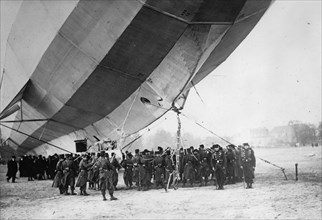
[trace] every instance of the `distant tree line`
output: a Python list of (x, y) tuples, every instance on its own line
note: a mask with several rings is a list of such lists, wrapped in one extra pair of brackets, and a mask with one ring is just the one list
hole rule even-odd
[(322, 127), (321, 122), (319, 124), (317, 128), (315, 125), (306, 123), (303, 123), (299, 121), (290, 121), (289, 124), (293, 129), (295, 134), (295, 142), (303, 146), (308, 145), (320, 143), (321, 145), (322, 136), (321, 125)]

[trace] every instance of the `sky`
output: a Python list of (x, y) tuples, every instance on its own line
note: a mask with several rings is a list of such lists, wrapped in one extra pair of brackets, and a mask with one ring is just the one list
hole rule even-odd
[[(195, 86), (201, 97), (196, 94), (195, 89), (191, 90), (183, 112), (189, 119), (182, 117), (182, 131), (192, 133), (197, 136), (208, 136), (209, 132), (202, 129), (190, 120), (191, 119), (200, 123), (217, 134), (229, 136), (247, 129), (262, 127), (272, 128), (276, 126), (285, 125), (291, 120), (297, 120), (307, 123), (317, 124), (321, 119), (321, 4), (321, 0), (276, 0), (248, 36), (225, 62)], [(3, 66), (6, 37), (11, 25), (8, 18), (16, 13), (20, 1), (1, 1), (1, 72)], [(163, 129), (173, 132), (177, 129), (176, 113), (170, 112), (151, 126), (154, 130)], [(8, 4), (12, 7), (4, 7)]]
[[(183, 112), (189, 119), (181, 116), (182, 126), (182, 132), (189, 132), (196, 136), (208, 136), (212, 134), (193, 123), (196, 121), (217, 134), (223, 136), (230, 136), (248, 129), (264, 127), (271, 129), (276, 126), (287, 125), (290, 120), (298, 120), (304, 123), (311, 123), (317, 125), (321, 120), (321, 0), (276, 0), (248, 36), (225, 62), (200, 82), (196, 87), (200, 97), (196, 93), (194, 89), (191, 90)], [(165, 129), (175, 133), (177, 127), (177, 122), (175, 113), (171, 112), (153, 126), (154, 130)]]

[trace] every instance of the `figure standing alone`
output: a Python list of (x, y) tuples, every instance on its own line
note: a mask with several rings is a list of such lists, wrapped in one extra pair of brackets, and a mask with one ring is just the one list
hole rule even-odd
[(8, 161), (7, 167), (8, 165), (7, 180), (8, 183), (11, 178), (12, 178), (12, 182), (14, 183), (16, 178), (16, 174), (18, 170), (18, 166), (16, 161), (16, 157), (14, 156), (12, 156), (12, 159)]

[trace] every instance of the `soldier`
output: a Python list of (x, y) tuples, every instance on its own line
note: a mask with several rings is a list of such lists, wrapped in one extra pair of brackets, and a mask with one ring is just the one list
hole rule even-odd
[(188, 179), (191, 185), (192, 187), (195, 179), (195, 174), (194, 165), (196, 164), (197, 160), (193, 154), (192, 155), (191, 148), (188, 148), (187, 150), (187, 154), (184, 156), (183, 161), (184, 168), (183, 177), (183, 186), (184, 188), (187, 181)]
[(59, 188), (60, 194), (63, 194), (64, 192), (64, 186), (62, 182), (63, 174), (63, 169), (62, 164), (64, 160), (64, 155), (59, 155), (59, 161), (57, 162), (56, 169), (56, 174), (53, 181), (52, 187), (54, 187)]
[(75, 162), (73, 161), (71, 153), (66, 155), (66, 160), (62, 162), (63, 174), (62, 182), (63, 182), (64, 187), (64, 191), (65, 195), (70, 195), (68, 192), (68, 186), (70, 186), (71, 191), (71, 195), (76, 195), (76, 193), (74, 193), (75, 185), (75, 177), (77, 170), (77, 166)]
[(252, 185), (254, 177), (254, 172), (256, 164), (256, 161), (253, 149), (251, 148), (250, 147), (248, 143), (244, 143), (243, 146), (244, 147), (241, 153), (244, 178), (245, 181), (247, 185), (246, 189), (247, 188), (252, 188)]
[(218, 186), (219, 191), (220, 190), (224, 189), (223, 187), (225, 179), (225, 178), (226, 158), (223, 150), (220, 146), (219, 144), (215, 144), (214, 146), (213, 144), (214, 151), (212, 161), (212, 167), (213, 167), (215, 171), (215, 175)]
[(154, 175), (154, 179), (156, 188), (160, 188), (158, 187), (160, 186), (164, 188), (165, 176), (165, 161), (163, 157), (162, 156), (162, 151), (158, 151), (157, 150), (155, 159), (153, 161)]
[(133, 157), (131, 153), (127, 153), (126, 156), (125, 161), (124, 159), (121, 163), (121, 166), (124, 167), (124, 172), (123, 176), (124, 182), (126, 186), (126, 187), (130, 188), (132, 187), (133, 171), (133, 161), (132, 159)]
[(116, 158), (116, 154), (113, 152), (112, 151), (110, 163), (115, 167), (115, 170), (112, 171), (113, 181), (114, 190), (117, 190), (117, 187), (116, 189), (118, 182), (118, 171), (122, 168), (120, 164), (119, 163)]
[(32, 156), (30, 155), (29, 154), (26, 158), (26, 163), (25, 161), (26, 167), (26, 174), (28, 178), (28, 181), (33, 181), (33, 165)]
[(12, 183), (14, 183), (16, 178), (16, 174), (18, 170), (18, 165), (16, 160), (16, 156), (12, 156), (12, 159), (8, 161), (7, 165), (8, 169), (7, 174), (7, 181), (8, 183), (11, 178), (12, 178)]
[(173, 181), (173, 177), (172, 175), (170, 180), (169, 180), (170, 176), (170, 174), (174, 171), (175, 165), (174, 161), (175, 161), (176, 158), (171, 158), (171, 153), (170, 149), (166, 151), (165, 158), (165, 185), (166, 183), (165, 188), (167, 185), (168, 181), (171, 181), (169, 183), (169, 185), (171, 185)]
[(133, 180), (138, 188), (138, 190), (140, 190), (139, 171), (140, 158), (141, 158), (139, 149), (135, 149), (135, 154), (133, 158)]
[(26, 156), (23, 156), (18, 160), (19, 168), (20, 177), (26, 177), (26, 165), (25, 161), (26, 163), (26, 157), (28, 156), (24, 155)]
[[(93, 164), (91, 168), (90, 168), (88, 172), (89, 188), (95, 190), (100, 187), (98, 185), (99, 175), (99, 170), (96, 164), (96, 162), (100, 156), (100, 152), (99, 154), (98, 152), (96, 156), (95, 153), (92, 153), (91, 156), (91, 163)], [(97, 188), (96, 187), (97, 184)]]
[(90, 156), (91, 155), (84, 155), (83, 159), (80, 161), (79, 166), (79, 171), (80, 171), (78, 176), (76, 186), (79, 186), (80, 188), (80, 195), (84, 195), (85, 196), (89, 195), (86, 191), (86, 186), (88, 178), (88, 170), (92, 167), (90, 166), (94, 165), (89, 162)]
[(199, 152), (200, 164), (199, 169), (200, 177), (200, 186), (202, 186), (204, 179), (204, 185), (206, 186), (208, 182), (208, 178), (210, 174), (211, 164), (210, 159), (211, 161), (211, 154), (206, 151), (203, 144), (201, 144), (199, 148)]
[(152, 176), (153, 169), (151, 161), (152, 161), (152, 158), (150, 158), (149, 152), (146, 148), (142, 153), (142, 157), (140, 158), (139, 167), (139, 180), (143, 191), (146, 191), (150, 185)]
[(154, 153), (151, 153), (154, 151), (148, 151), (147, 149), (146, 154), (145, 158), (144, 156), (146, 168), (146, 176), (147, 186), (148, 188), (152, 186), (153, 184), (152, 185), (153, 171), (153, 166), (152, 161), (153, 161), (155, 157)]
[(226, 174), (228, 184), (235, 184), (235, 172), (236, 156), (234, 151), (232, 145), (228, 145), (227, 148), (226, 158), (227, 162), (227, 176)]
[(42, 155), (39, 155), (36, 159), (36, 176), (38, 180), (43, 180), (44, 178), (44, 168), (43, 164)]
[(200, 185), (201, 183), (201, 177), (200, 172), (201, 166), (200, 157), (199, 150), (197, 149), (195, 149), (191, 152), (193, 152), (193, 156), (194, 156), (196, 160), (193, 164), (193, 166), (195, 173), (195, 179), (196, 183), (198, 181)]
[(243, 180), (243, 176), (242, 159), (241, 154), (242, 150), (242, 146), (240, 145), (239, 144), (236, 150), (236, 164), (237, 170), (236, 168), (237, 173), (236, 182), (242, 182)]
[(115, 171), (115, 167), (111, 165), (107, 157), (106, 156), (105, 151), (101, 151), (100, 156), (97, 161), (96, 163), (99, 170), (99, 186), (103, 197), (103, 201), (105, 201), (107, 200), (105, 194), (106, 196), (106, 189), (108, 189), (110, 197), (110, 200), (117, 200), (117, 198), (113, 196), (114, 190), (112, 172), (113, 171)]

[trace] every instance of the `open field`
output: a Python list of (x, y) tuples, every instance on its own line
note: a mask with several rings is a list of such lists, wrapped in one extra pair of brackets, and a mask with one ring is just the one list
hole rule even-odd
[[(78, 196), (60, 196), (57, 188), (51, 188), (51, 181), (36, 181), (28, 182), (26, 178), (19, 178), (16, 183), (7, 183), (5, 179), (6, 169), (5, 165), (0, 167), (0, 219), (108, 219), (233, 219), (322, 219), (322, 170), (321, 147), (301, 147), (297, 148), (254, 148), (257, 159), (254, 188), (245, 190), (242, 183), (225, 186), (225, 190), (216, 190), (214, 186), (180, 188), (176, 190), (171, 189), (166, 193), (163, 189), (145, 191), (129, 190), (122, 189), (115, 192), (115, 196), (120, 200), (114, 201), (103, 201), (99, 191), (87, 190), (91, 195), (86, 197)], [(286, 181), (281, 170), (258, 159), (262, 158), (284, 168), (288, 178)], [(298, 163), (299, 173), (299, 180), (295, 182), (295, 163)], [(120, 186), (124, 186), (121, 176), (119, 177)]]

